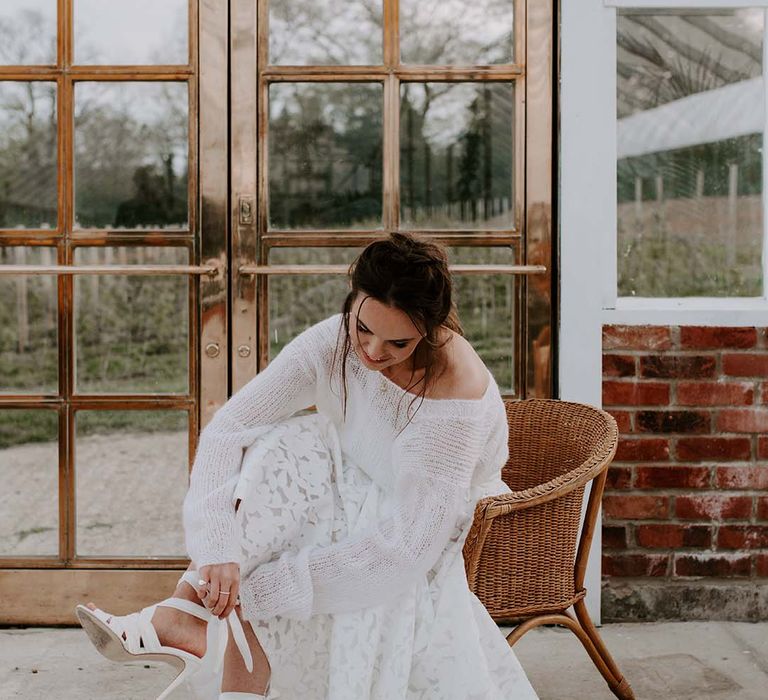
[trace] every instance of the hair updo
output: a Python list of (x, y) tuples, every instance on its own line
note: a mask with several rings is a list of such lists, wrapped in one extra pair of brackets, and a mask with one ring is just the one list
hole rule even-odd
[[(438, 352), (448, 340), (439, 341), (439, 330), (442, 325), (464, 336), (452, 294), (453, 285), (446, 250), (441, 244), (409, 233), (393, 232), (388, 237), (371, 242), (351, 264), (348, 272), (350, 289), (342, 305), (343, 325), (344, 329), (341, 368), (344, 391), (343, 408), (346, 416), (346, 361), (351, 345), (349, 337), (349, 318), (352, 306), (359, 293), (406, 313), (423, 336), (413, 353), (414, 367), (424, 368), (424, 377), (406, 386), (404, 395), (418, 384), (420, 388), (409, 406), (420, 396), (422, 404), (427, 389), (445, 369)], [(335, 366), (337, 352), (333, 354)]]

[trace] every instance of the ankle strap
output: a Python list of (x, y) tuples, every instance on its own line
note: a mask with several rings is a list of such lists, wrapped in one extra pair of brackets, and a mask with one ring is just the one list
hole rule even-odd
[[(207, 614), (205, 618), (209, 623), (207, 633), (207, 648), (211, 649), (212, 645), (217, 646), (213, 656), (215, 665), (214, 670), (218, 673), (223, 663), (223, 659), (226, 648), (227, 638), (230, 631), (246, 667), (250, 673), (253, 669), (253, 661), (249, 645), (236, 612), (234, 608), (225, 621), (219, 621), (218, 617), (214, 616), (206, 607), (201, 608)], [(200, 606), (173, 597), (162, 602), (183, 610), (201, 618)], [(178, 582), (185, 581), (197, 589), (200, 578), (197, 570), (188, 569), (181, 576)], [(224, 622), (217, 637), (214, 631), (215, 622)], [(194, 606), (195, 610), (185, 607), (184, 603)], [(259, 695), (248, 694), (259, 699)]]

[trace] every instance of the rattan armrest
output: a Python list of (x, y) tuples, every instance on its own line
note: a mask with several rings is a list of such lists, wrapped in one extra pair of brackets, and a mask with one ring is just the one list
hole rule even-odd
[(475, 512), (475, 518), (482, 515), (483, 519), (489, 519), (512, 512), (532, 507), (560, 497), (587, 483), (609, 466), (615, 452), (615, 445), (608, 455), (603, 454), (587, 461), (570, 471), (545, 483), (523, 490), (489, 496), (479, 500), (476, 505)]

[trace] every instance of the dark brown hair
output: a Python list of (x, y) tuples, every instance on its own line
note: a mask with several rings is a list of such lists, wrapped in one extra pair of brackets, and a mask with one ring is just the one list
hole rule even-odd
[(407, 233), (393, 232), (387, 238), (371, 242), (350, 266), (348, 273), (351, 288), (342, 305), (343, 324), (334, 354), (333, 367), (336, 363), (340, 340), (343, 340), (341, 370), (343, 389), (343, 415), (346, 416), (346, 363), (351, 345), (349, 337), (349, 318), (352, 306), (359, 293), (406, 313), (423, 336), (413, 353), (413, 367), (424, 368), (424, 378), (406, 386), (404, 397), (414, 385), (421, 384), (420, 389), (409, 405), (408, 410), (417, 398), (421, 397), (420, 406), (423, 402), (426, 391), (445, 369), (437, 352), (448, 341), (438, 342), (439, 327), (444, 326), (464, 336), (452, 295), (452, 278), (448, 266), (448, 257), (445, 248), (436, 242)]

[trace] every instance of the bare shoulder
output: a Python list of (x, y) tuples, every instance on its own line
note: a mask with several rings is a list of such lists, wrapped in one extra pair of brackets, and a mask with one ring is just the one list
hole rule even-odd
[(446, 347), (448, 351), (448, 368), (438, 381), (432, 393), (432, 398), (447, 399), (478, 400), (484, 397), (490, 380), (486, 366), (468, 341), (457, 333), (453, 333), (453, 337)]

